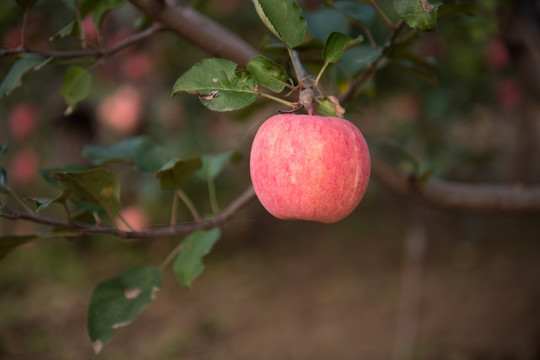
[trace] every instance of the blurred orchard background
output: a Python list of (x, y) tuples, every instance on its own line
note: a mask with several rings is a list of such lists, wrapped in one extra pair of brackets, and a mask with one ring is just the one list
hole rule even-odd
[[(86, 328), (86, 309), (94, 285), (135, 264), (158, 264), (169, 252), (175, 240), (127, 241), (96, 235), (76, 240), (44, 239), (17, 249), (0, 262), (0, 359), (236, 359), (335, 359), (540, 360), (540, 219), (538, 214), (486, 214), (428, 207), (396, 195), (372, 178), (365, 199), (350, 217), (335, 225), (276, 220), (254, 199), (223, 227), (223, 236), (205, 260), (206, 270), (190, 290), (179, 285), (171, 271), (165, 271), (160, 294), (131, 326), (119, 330), (102, 354), (94, 356)], [(538, 1), (474, 1), (475, 15), (464, 14), (440, 19), (437, 32), (422, 34), (414, 46), (414, 53), (431, 61), (431, 72), (404, 71), (402, 66), (383, 66), (355, 100), (349, 117), (364, 133), (372, 150), (398, 160), (403, 168), (418, 166), (435, 176), (454, 181), (538, 184), (540, 180), (540, 13)], [(176, 77), (208, 55), (171, 32), (162, 32), (106, 58), (92, 69), (92, 93), (70, 115), (59, 88), (69, 59), (24, 76), (23, 85), (0, 100), (0, 142), (10, 146), (2, 161), (12, 188), (22, 197), (55, 195), (38, 170), (88, 163), (79, 150), (87, 144), (107, 144), (144, 134), (177, 157), (235, 151), (243, 157), (227, 166), (216, 182), (219, 203), (225, 205), (250, 183), (248, 166), (250, 143), (259, 124), (279, 109), (261, 100), (245, 110), (228, 113), (210, 112), (194, 96), (169, 97)], [(111, 165), (121, 178), (125, 219), (140, 229), (168, 223), (170, 195), (159, 190), (153, 176), (141, 176), (128, 167)], [(248, 0), (198, 0), (185, 2), (244, 38), (257, 49), (273, 50), (266, 31)], [(72, 16), (67, 7), (53, 1), (40, 1), (29, 11), (25, 33), (26, 46), (39, 49), (80, 49), (80, 43), (69, 38), (49, 40)], [(106, 15), (101, 27), (101, 40), (90, 16), (82, 21), (89, 48), (116, 43), (138, 31), (146, 19), (128, 2)], [(325, 38), (330, 28), (351, 27), (340, 14), (316, 0), (301, 2), (312, 38)], [(11, 49), (20, 45), (23, 12), (11, 1), (0, 2), (0, 48)], [(205, 183), (192, 178), (185, 187), (203, 214), (211, 212)], [(29, 222), (1, 220), (0, 234), (28, 234), (40, 229)], [(376, 41), (384, 41), (389, 29), (376, 13), (366, 15)], [(16, 58), (0, 57), (0, 77), (4, 77)], [(397, 17), (389, 0), (378, 3), (393, 20)], [(329, 73), (340, 91), (342, 75), (338, 68)], [(45, 215), (62, 214), (61, 208), (51, 207)], [(183, 218), (189, 221), (189, 212), (181, 208)]]

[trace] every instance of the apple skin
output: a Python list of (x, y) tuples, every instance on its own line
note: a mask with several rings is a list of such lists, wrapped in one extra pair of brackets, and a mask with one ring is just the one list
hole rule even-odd
[(285, 114), (279, 114), (271, 117), (262, 124), (253, 141), (250, 159), (250, 173), (255, 192), (262, 205), (276, 218), (315, 221), (325, 223), (335, 223), (349, 215), (360, 202), (366, 190), (369, 181), (371, 161), (366, 141), (358, 128), (348, 121), (337, 117)]

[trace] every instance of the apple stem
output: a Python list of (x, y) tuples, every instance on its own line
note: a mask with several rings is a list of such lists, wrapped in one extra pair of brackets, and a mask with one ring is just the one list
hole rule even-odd
[(315, 99), (313, 90), (310, 86), (310, 88), (307, 88), (300, 91), (299, 100), (300, 105), (304, 107), (308, 113), (309, 115), (313, 115), (314, 111), (314, 99)]
[(329, 64), (328, 62), (325, 62), (318, 74), (312, 86), (314, 88), (318, 86), (318, 83), (323, 73)]

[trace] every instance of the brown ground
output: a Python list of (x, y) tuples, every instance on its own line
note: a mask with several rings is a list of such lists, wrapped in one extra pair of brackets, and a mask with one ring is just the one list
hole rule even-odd
[[(172, 242), (163, 240), (152, 245), (122, 244), (108, 238), (91, 246), (60, 241), (40, 244), (17, 250), (0, 263), (0, 359), (116, 359), (261, 360), (391, 359), (397, 325), (404, 238), (407, 233), (409, 207), (393, 198), (379, 201), (376, 207), (370, 199), (350, 217), (338, 225), (325, 225), (280, 221), (269, 218), (255, 201), (224, 229), (224, 237), (206, 261), (207, 268), (190, 291), (178, 285), (171, 272), (166, 272), (159, 295), (132, 325), (119, 330), (98, 358), (93, 356), (85, 326), (86, 308), (93, 286), (135, 263), (157, 264), (173, 246)], [(423, 264), (420, 312), (411, 318), (419, 321), (418, 336), (413, 351), (415, 359), (470, 360), (536, 360), (540, 359), (540, 222), (537, 217), (491, 217), (430, 211), (426, 217), (428, 242)]]

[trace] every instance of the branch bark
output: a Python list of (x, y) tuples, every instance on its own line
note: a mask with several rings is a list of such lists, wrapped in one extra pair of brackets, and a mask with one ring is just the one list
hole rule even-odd
[(213, 228), (226, 222), (236, 214), (240, 208), (247, 204), (255, 195), (253, 188), (250, 186), (223, 211), (219, 215), (189, 224), (161, 227), (143, 231), (127, 231), (121, 230), (115, 227), (109, 227), (77, 222), (73, 222), (43, 217), (24, 212), (17, 211), (8, 207), (0, 201), (0, 216), (12, 220), (22, 220), (63, 229), (72, 229), (80, 232), (81, 236), (89, 233), (98, 234), (106, 234), (116, 236), (127, 239), (152, 239), (160, 237), (171, 237), (179, 234), (188, 233), (198, 230)]
[[(419, 184), (407, 174), (400, 171), (388, 163), (376, 154), (372, 154), (372, 173), (377, 180), (391, 190), (401, 195), (439, 207), (466, 210), (501, 212), (540, 212), (540, 186), (527, 187), (516, 185), (473, 184), (457, 183), (432, 179)], [(163, 0), (128, 0), (133, 4), (156, 20), (200, 48), (205, 50), (211, 54), (232, 60), (240, 64), (245, 64), (253, 57), (257, 55), (257, 51), (241, 38), (190, 8), (186, 7), (178, 8), (167, 5)], [(395, 41), (404, 24), (398, 24), (391, 35), (390, 42)]]
[(431, 179), (419, 184), (409, 175), (397, 169), (375, 154), (372, 158), (372, 172), (383, 185), (397, 193), (429, 204), (437, 207), (453, 209), (488, 212), (540, 212), (540, 186), (525, 187), (520, 185), (488, 184), (484, 183), (472, 184), (460, 183)]
[(257, 51), (237, 35), (189, 7), (177, 7), (169, 5), (165, 1), (159, 0), (128, 0), (133, 4), (156, 21), (163, 24), (191, 43), (214, 56), (231, 60), (243, 66), (253, 57), (257, 55)]

